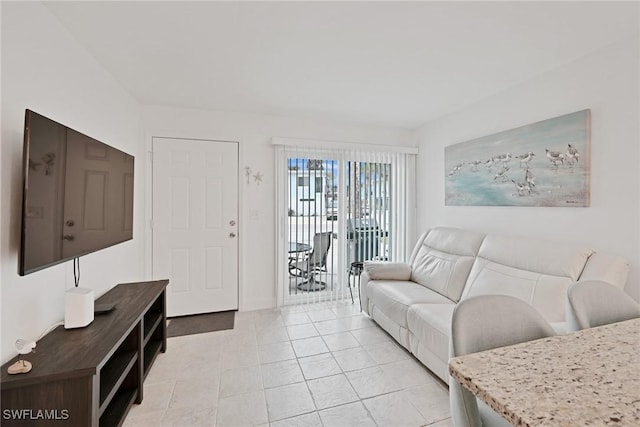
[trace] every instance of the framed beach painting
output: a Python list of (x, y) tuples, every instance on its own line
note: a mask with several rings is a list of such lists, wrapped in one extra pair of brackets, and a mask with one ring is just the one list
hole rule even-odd
[(515, 206), (538, 207), (588, 207), (590, 200), (590, 110), (587, 109), (445, 147), (445, 206)]

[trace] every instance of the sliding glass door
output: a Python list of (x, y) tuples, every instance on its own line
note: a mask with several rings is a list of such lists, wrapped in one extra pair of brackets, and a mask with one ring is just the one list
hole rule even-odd
[(287, 269), (288, 273), (285, 294), (286, 303), (312, 301), (320, 299), (333, 299), (333, 294), (341, 290), (340, 281), (340, 220), (338, 194), (340, 171), (340, 162), (335, 159), (315, 159), (300, 157), (286, 157), (287, 173), (286, 187), (287, 223), (286, 232)]
[(280, 217), (285, 219), (280, 226), (279, 283), (279, 304), (310, 303), (346, 299), (357, 303), (359, 274), (364, 260), (388, 260), (393, 258), (397, 228), (393, 219), (397, 213), (394, 208), (393, 163), (388, 159), (371, 157), (345, 152), (326, 152), (288, 147), (280, 151), (278, 164), (279, 170)]

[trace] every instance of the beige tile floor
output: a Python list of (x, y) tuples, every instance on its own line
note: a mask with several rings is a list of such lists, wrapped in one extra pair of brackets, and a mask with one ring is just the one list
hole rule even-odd
[(158, 356), (145, 382), (143, 403), (133, 407), (124, 423), (124, 427), (141, 426), (321, 426), (418, 426), (451, 427), (447, 387), (365, 315), (360, 313), (358, 304), (333, 302), (306, 306), (296, 306), (279, 309), (237, 313), (234, 330), (170, 338), (167, 352)]

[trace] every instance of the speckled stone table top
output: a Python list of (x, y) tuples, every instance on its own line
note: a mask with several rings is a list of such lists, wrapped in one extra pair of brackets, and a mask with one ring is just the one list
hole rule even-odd
[(640, 426), (640, 318), (566, 334), (453, 358), (449, 361), (449, 371), (456, 380), (515, 426), (565, 426), (569, 427), (590, 426)]

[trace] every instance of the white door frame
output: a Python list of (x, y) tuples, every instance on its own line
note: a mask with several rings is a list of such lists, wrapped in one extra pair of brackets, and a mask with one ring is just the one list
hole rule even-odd
[(152, 280), (153, 247), (152, 243), (153, 185), (152, 175), (153, 171), (152, 156), (153, 138), (165, 138), (188, 139), (229, 142), (234, 142), (238, 144), (238, 214), (238, 234), (239, 238), (238, 245), (238, 311), (243, 311), (245, 306), (243, 287), (244, 243), (244, 199), (243, 195), (244, 191), (242, 170), (244, 154), (244, 146), (242, 138), (229, 135), (212, 136), (180, 131), (153, 130), (145, 132), (144, 169), (145, 195), (144, 208), (144, 239), (145, 243), (144, 260), (144, 270), (145, 280)]

